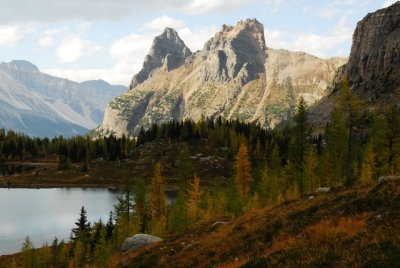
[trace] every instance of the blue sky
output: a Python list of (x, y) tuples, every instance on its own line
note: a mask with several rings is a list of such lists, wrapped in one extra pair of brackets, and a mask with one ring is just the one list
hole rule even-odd
[(396, 0), (216, 0), (60, 0), (0, 0), (0, 61), (5, 62), (16, 59), (24, 59), (32, 62), (45, 72), (77, 81), (93, 79), (103, 79), (111, 83), (128, 85), (133, 74), (140, 70), (144, 57), (151, 45), (153, 37), (160, 34), (165, 27), (174, 27), (181, 37), (192, 51), (200, 50), (206, 41), (219, 31), (222, 24), (234, 25), (240, 20), (248, 18), (256, 18), (264, 25), (266, 42), (269, 47), (307, 52), (323, 58), (338, 56), (347, 57), (350, 51), (352, 35), (357, 23), (368, 13), (387, 6)]

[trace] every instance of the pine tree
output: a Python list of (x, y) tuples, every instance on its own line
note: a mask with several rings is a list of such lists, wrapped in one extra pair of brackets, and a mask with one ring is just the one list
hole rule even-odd
[(81, 242), (86, 243), (88, 243), (90, 238), (90, 230), (91, 232), (90, 224), (87, 220), (87, 213), (84, 207), (85, 206), (82, 206), (79, 218), (77, 222), (75, 222), (76, 227), (72, 229), (72, 237), (71, 237), (73, 241), (81, 240)]
[(192, 220), (192, 222), (196, 223), (199, 221), (200, 213), (200, 201), (202, 193), (200, 190), (200, 181), (199, 177), (195, 175), (192, 183), (190, 183), (190, 188), (187, 206), (188, 208), (189, 216)]
[(253, 180), (251, 173), (251, 164), (249, 159), (249, 155), (247, 147), (244, 143), (242, 143), (239, 148), (239, 150), (235, 158), (235, 182), (237, 190), (238, 193), (241, 200), (241, 202), (246, 202), (247, 197), (250, 186)]

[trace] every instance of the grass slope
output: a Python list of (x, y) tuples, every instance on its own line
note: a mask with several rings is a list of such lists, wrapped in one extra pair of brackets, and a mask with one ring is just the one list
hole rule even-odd
[(397, 267), (400, 263), (400, 180), (383, 182), (374, 187), (336, 188), (327, 193), (315, 194), (313, 199), (309, 200), (308, 196), (296, 201), (287, 201), (275, 207), (251, 210), (239, 217), (226, 222), (203, 225), (187, 233), (169, 236), (162, 243), (125, 254), (112, 255), (112, 266), (119, 267), (281, 267)]

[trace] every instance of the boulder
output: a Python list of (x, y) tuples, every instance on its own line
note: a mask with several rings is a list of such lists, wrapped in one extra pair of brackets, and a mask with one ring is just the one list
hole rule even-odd
[(126, 252), (128, 251), (137, 249), (151, 244), (163, 241), (163, 239), (162, 238), (146, 234), (137, 234), (133, 236), (132, 237), (126, 238), (122, 245), (121, 250), (121, 252)]
[(315, 190), (316, 193), (325, 192), (329, 192), (330, 190), (330, 188), (328, 187), (320, 187)]
[(396, 175), (398, 176), (383, 176), (379, 177), (378, 182), (379, 184), (383, 183), (387, 181), (397, 180), (400, 179), (400, 176)]

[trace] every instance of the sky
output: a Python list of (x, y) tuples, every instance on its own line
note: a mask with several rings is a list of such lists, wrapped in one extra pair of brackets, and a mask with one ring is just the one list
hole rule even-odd
[(346, 57), (350, 54), (352, 35), (357, 24), (366, 14), (388, 6), (397, 0), (11, 0), (0, 0), (0, 62), (7, 62), (14, 60), (27, 60), (38, 66), (40, 70), (46, 73), (80, 82), (85, 80), (102, 79), (113, 84), (129, 85), (130, 78), (140, 70), (154, 37), (162, 33), (165, 27), (173, 27), (189, 48), (193, 51), (202, 49), (205, 42), (221, 29), (222, 24), (235, 25), (240, 19), (255, 18), (264, 25), (266, 43), (268, 47), (306, 52), (324, 58), (337, 56)]

